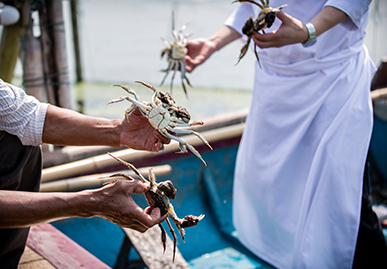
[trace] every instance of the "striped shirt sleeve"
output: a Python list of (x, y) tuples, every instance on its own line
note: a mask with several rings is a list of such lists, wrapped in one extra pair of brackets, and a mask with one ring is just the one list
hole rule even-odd
[(28, 95), (20, 88), (6, 83), (0, 79), (0, 129), (18, 137), (24, 146), (36, 146), (42, 144), (42, 139), (44, 123), (47, 110), (48, 104), (39, 102), (35, 97)]

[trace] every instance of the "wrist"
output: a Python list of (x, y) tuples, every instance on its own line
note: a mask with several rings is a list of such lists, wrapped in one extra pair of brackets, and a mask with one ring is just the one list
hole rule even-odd
[(223, 46), (221, 44), (221, 40), (219, 36), (214, 35), (206, 40), (206, 44), (207, 43), (209, 48), (211, 52), (214, 52), (220, 50)]
[(123, 146), (121, 143), (121, 135), (123, 131), (123, 121), (126, 121), (126, 118), (122, 120), (112, 120), (112, 127), (113, 125), (112, 131), (113, 131), (112, 135), (111, 146), (115, 147), (119, 147)]
[(71, 205), (75, 210), (75, 214), (80, 217), (87, 218), (88, 218), (100, 215), (101, 209), (100, 210), (101, 200), (102, 200), (98, 192), (99, 188), (95, 190), (86, 190), (78, 192), (76, 194), (72, 204)]

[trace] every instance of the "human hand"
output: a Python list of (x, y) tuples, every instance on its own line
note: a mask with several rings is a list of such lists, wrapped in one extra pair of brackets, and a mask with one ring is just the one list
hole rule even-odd
[(97, 215), (120, 226), (133, 229), (143, 233), (153, 226), (164, 221), (167, 215), (161, 216), (159, 208), (154, 208), (148, 207), (143, 210), (142, 208), (138, 206), (132, 198), (130, 194), (138, 194), (143, 193), (149, 190), (150, 185), (137, 180), (119, 180), (114, 183), (107, 185), (102, 188), (92, 191), (96, 201), (97, 211)]
[(188, 72), (192, 72), (195, 68), (206, 61), (212, 54), (212, 53), (216, 51), (216, 44), (208, 39), (200, 38), (201, 39), (189, 40), (186, 46), (187, 50), (187, 53), (185, 57), (186, 65), (186, 69)]
[(157, 152), (164, 149), (164, 144), (170, 143), (170, 139), (165, 137), (152, 127), (146, 117), (142, 115), (142, 114), (138, 107), (137, 107), (127, 115), (126, 119), (122, 119), (122, 127), (123, 129), (121, 133), (120, 142), (121, 145), (126, 146), (133, 149), (153, 151)]
[(283, 11), (277, 11), (276, 14), (277, 18), (283, 22), (278, 29), (273, 31), (269, 33), (263, 34), (256, 32), (255, 31), (252, 37), (256, 45), (263, 49), (273, 47), (281, 47), (287, 45), (298, 43), (301, 43), (307, 40), (309, 36), (308, 32), (304, 24), (299, 20), (291, 16)]

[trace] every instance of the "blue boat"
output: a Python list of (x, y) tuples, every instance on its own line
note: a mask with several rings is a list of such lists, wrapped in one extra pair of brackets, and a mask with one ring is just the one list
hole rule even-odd
[[(172, 180), (178, 191), (172, 203), (178, 216), (205, 214), (205, 218), (196, 226), (186, 229), (185, 243), (178, 237), (178, 248), (177, 261), (172, 265), (171, 244), (168, 251), (163, 256), (160, 238), (160, 231), (157, 226), (142, 234), (135, 232), (131, 232), (107, 221), (97, 217), (88, 219), (76, 218), (63, 220), (52, 223), (55, 227), (61, 231), (109, 266), (117, 268), (163, 268), (167, 266), (171, 268), (274, 268), (253, 254), (238, 241), (232, 222), (232, 194), (234, 170), (237, 151), (243, 130), (247, 111), (243, 111), (224, 117), (207, 120), (205, 125), (197, 129), (206, 137), (214, 150), (212, 151), (195, 136), (183, 136), (185, 140), (194, 146), (202, 155), (208, 166), (204, 166), (202, 161), (192, 154), (176, 154), (179, 150), (177, 141), (172, 141), (162, 153), (141, 152), (129, 149), (122, 149), (112, 154), (139, 167), (155, 167), (157, 181)], [(81, 174), (93, 174), (108, 175), (124, 169), (129, 172), (124, 166), (103, 152), (103, 154), (71, 163), (45, 169), (43, 173), (42, 191), (60, 190), (62, 191), (96, 187), (102, 184), (95, 175), (87, 176)], [(137, 195), (133, 198), (141, 207), (146, 207), (147, 203), (143, 195)], [(57, 180), (57, 174), (68, 179)], [(373, 142), (378, 134), (374, 133)], [(143, 246), (144, 242), (150, 246)], [(383, 129), (384, 135), (387, 130)]]
[[(142, 152), (126, 149), (111, 153), (139, 167), (151, 166), (156, 168), (157, 181), (171, 179), (177, 189), (176, 198), (171, 201), (178, 216), (205, 214), (205, 218), (196, 226), (186, 229), (185, 243), (178, 237), (177, 247), (190, 268), (274, 268), (250, 252), (237, 240), (232, 223), (232, 194), (234, 170), (237, 150), (243, 129), (247, 110), (231, 115), (227, 120), (210, 119), (199, 131), (206, 137), (214, 150), (210, 149), (194, 136), (185, 136), (184, 139), (191, 144), (202, 154), (207, 166), (198, 158), (192, 154), (177, 154), (179, 144), (174, 141), (161, 153)], [(128, 253), (123, 250), (127, 247), (127, 233), (118, 226), (100, 218), (96, 217), (91, 219), (75, 218), (63, 220), (52, 223), (54, 226), (111, 267), (120, 267), (117, 263), (126, 264), (125, 268), (144, 268), (153, 266), (142, 261), (140, 251), (134, 248)], [(51, 174), (57, 173), (68, 176), (73, 176), (70, 168), (78, 165), (87, 167), (85, 173), (98, 173), (111, 174), (115, 171), (127, 168), (106, 154), (102, 154), (81, 161), (45, 169), (43, 173), (42, 191), (61, 190), (60, 185), (67, 187), (71, 185), (72, 190), (84, 188), (83, 184), (76, 186), (85, 177), (79, 176), (69, 179), (52, 181)], [(160, 252), (151, 254), (160, 259), (165, 259), (172, 267), (172, 255), (163, 254), (161, 250), (160, 231), (156, 225), (156, 235), (151, 235), (159, 246)], [(134, 199), (142, 207), (146, 208), (147, 204), (143, 195), (135, 195)], [(157, 167), (165, 167), (166, 164), (169, 168), (165, 176), (157, 174)], [(99, 163), (100, 168), (88, 166), (89, 163)], [(89, 187), (95, 187), (101, 183), (89, 183)], [(86, 176), (86, 180), (96, 176)], [(167, 232), (169, 227), (165, 226)], [(147, 231), (143, 236), (147, 236)]]

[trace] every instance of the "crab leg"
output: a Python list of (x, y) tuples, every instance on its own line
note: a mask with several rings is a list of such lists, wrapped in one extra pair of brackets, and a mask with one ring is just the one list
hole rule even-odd
[(138, 83), (143, 85), (144, 86), (145, 86), (155, 92), (157, 92), (157, 89), (153, 86), (145, 82), (139, 81), (135, 81), (135, 83)]
[(165, 253), (166, 247), (166, 233), (161, 223), (159, 223), (158, 226), (160, 227), (161, 233), (161, 240), (163, 247), (163, 254)]
[(174, 68), (173, 72), (173, 76), (172, 74), (170, 89), (171, 87), (171, 94), (172, 92), (173, 84), (175, 76), (177, 72), (178, 67), (176, 62), (177, 61), (173, 60), (173, 70)]
[(131, 94), (137, 99), (135, 100), (141, 101), (140, 97), (137, 95), (135, 91), (128, 86), (124, 85), (115, 84), (111, 86), (115, 86), (120, 87), (130, 94)]
[(155, 173), (154, 173), (152, 168), (149, 168), (149, 180), (152, 187), (155, 183), (156, 182), (156, 178)]
[(258, 63), (261, 69), (261, 66), (262, 68), (258, 55), (257, 51), (257, 47), (255, 44), (254, 47), (254, 52), (257, 59)]
[[(104, 179), (116, 177), (123, 177), (128, 180), (135, 180), (135, 179), (128, 175), (121, 173), (116, 173), (118, 174), (114, 174), (109, 176), (103, 177), (99, 177), (99, 179)], [(112, 180), (111, 180), (104, 183), (102, 184), (105, 185), (114, 183), (119, 180), (118, 179)]]
[(175, 28), (175, 24), (174, 11), (172, 11), (172, 34), (175, 39), (177, 39), (177, 36)]
[(129, 93), (133, 95), (134, 95), (135, 99), (129, 96), (123, 97), (117, 98), (119, 99), (114, 99), (108, 102), (108, 104), (120, 102), (124, 100), (127, 100), (133, 103), (134, 106), (133, 106), (126, 110), (126, 114), (133, 110), (136, 105), (139, 106), (140, 110), (145, 117), (144, 111), (150, 110), (149, 109), (149, 107), (142, 102), (140, 98), (133, 90), (126, 86), (120, 85), (112, 85), (114, 86), (118, 86), (122, 88)]
[[(180, 138), (169, 133), (165, 131), (161, 133), (171, 139), (173, 139), (177, 141), (181, 144), (188, 148), (192, 153), (200, 159), (201, 159), (205, 166), (207, 166), (206, 162), (204, 160), (200, 154), (194, 147), (190, 145), (186, 142)], [(187, 151), (182, 151), (185, 152)], [(181, 147), (180, 148), (181, 150)]]
[(167, 48), (170, 48), (171, 45), (167, 40), (162, 37), (161, 38), (164, 44)]
[[(184, 59), (180, 61), (181, 73), (181, 81), (184, 92), (188, 100), (188, 95), (185, 84), (184, 83), (184, 79), (186, 79), (186, 64)], [(190, 85), (191, 86), (189, 82), (188, 85)]]
[(184, 239), (185, 232), (183, 228), (182, 228), (180, 224), (180, 220), (175, 212), (173, 207), (171, 203), (169, 210), (168, 211), (169, 218), (170, 217), (175, 224), (178, 229), (184, 243), (185, 243), (185, 237)]
[(160, 85), (161, 86), (163, 85), (165, 80), (167, 77), (169, 73), (172, 69), (172, 62), (170, 59), (167, 69), (162, 70), (163, 72), (167, 72), (166, 73)]
[[(192, 121), (188, 123), (179, 123), (179, 119), (177, 117), (173, 116), (170, 117), (171, 122), (171, 126), (172, 128), (177, 127), (189, 127), (197, 125), (202, 125), (205, 123), (202, 121)], [(169, 130), (172, 132), (174, 132), (174, 130)]]
[(212, 151), (213, 149), (206, 139), (199, 133), (195, 131), (191, 130), (184, 130), (178, 129), (174, 129), (174, 132), (178, 134), (192, 134), (196, 135), (202, 142), (204, 142)]
[(137, 170), (135, 166), (130, 163), (127, 162), (117, 157), (116, 157), (110, 153), (108, 152), (107, 154), (116, 160), (120, 162), (129, 168), (139, 177), (141, 181), (145, 183), (149, 183), (149, 182), (146, 178), (142, 176), (138, 170)]
[(131, 101), (128, 96), (124, 96), (114, 99), (110, 100), (107, 104), (108, 105), (113, 103), (117, 103), (125, 100)]
[(184, 78), (185, 79), (187, 83), (191, 88), (193, 86), (191, 85), (189, 80), (186, 75), (186, 65), (185, 61), (183, 61), (184, 65), (183, 63), (181, 72), (185, 74), (182, 76), (182, 83)]
[(173, 238), (174, 245), (173, 252), (173, 264), (175, 260), (176, 247), (177, 243), (177, 238), (173, 228), (168, 218), (166, 218), (166, 221), (169, 228), (169, 230)]
[(265, 2), (262, 0), (261, 1), (262, 4), (260, 4), (252, 0), (236, 0), (234, 1), (233, 2), (233, 3), (238, 2), (248, 2), (254, 4), (258, 6), (262, 9), (265, 7), (263, 6), (266, 6)]

